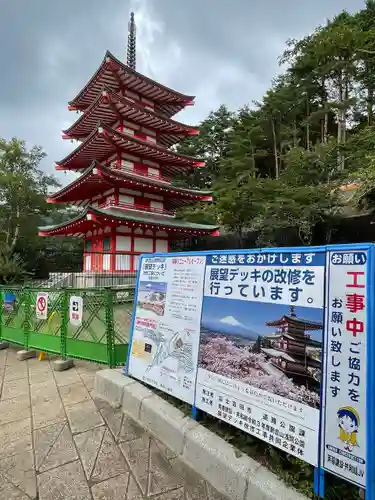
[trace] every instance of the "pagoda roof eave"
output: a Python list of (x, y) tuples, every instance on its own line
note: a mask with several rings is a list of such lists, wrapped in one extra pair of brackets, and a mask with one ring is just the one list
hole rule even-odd
[(54, 226), (45, 226), (39, 228), (39, 236), (54, 236), (70, 234), (69, 227), (79, 226), (76, 230), (77, 233), (82, 233), (82, 223), (87, 221), (95, 223), (97, 225), (109, 225), (114, 223), (135, 226), (147, 226), (147, 228), (163, 229), (164, 231), (180, 234), (187, 233), (192, 235), (207, 234), (218, 235), (218, 226), (197, 224), (173, 218), (142, 212), (130, 210), (124, 210), (111, 208), (107, 209), (100, 209), (89, 206), (80, 214), (74, 218)]
[(291, 323), (296, 323), (305, 325), (306, 330), (320, 330), (324, 327), (321, 323), (315, 322), (292, 316), (284, 315), (283, 317), (278, 320), (269, 322), (266, 323), (267, 326), (281, 326), (287, 321)]
[[(138, 92), (148, 98), (161, 103), (170, 104), (180, 104), (180, 109), (186, 105), (193, 103), (195, 96), (186, 95), (169, 88), (141, 74), (127, 66), (114, 56), (111, 52), (107, 51), (102, 62), (97, 70), (88, 82), (82, 89), (69, 103), (70, 106), (79, 109), (86, 109), (89, 105), (90, 97), (85, 98), (89, 93), (96, 94), (95, 87), (109, 85), (109, 81), (104, 79), (107, 70), (114, 71), (122, 71), (123, 77), (122, 84), (134, 92)], [(178, 111), (171, 110), (173, 114)], [(118, 86), (117, 81), (114, 86)]]
[[(81, 116), (68, 128), (62, 131), (66, 138), (76, 138), (81, 139), (87, 137), (95, 126), (100, 121), (109, 126), (121, 116), (127, 119), (133, 120), (137, 123), (155, 130), (160, 130), (162, 135), (177, 135), (176, 139), (168, 142), (168, 146), (179, 141), (183, 135), (195, 135), (199, 134), (199, 130), (193, 126), (182, 123), (163, 116), (147, 109), (143, 106), (132, 101), (105, 87), (97, 97)], [(120, 105), (120, 108), (113, 109), (107, 104)]]
[[(163, 147), (148, 143), (132, 136), (113, 129), (106, 125), (99, 124), (85, 140), (74, 150), (62, 160), (56, 163), (56, 170), (81, 170), (94, 160), (102, 152), (102, 157), (99, 161), (104, 159), (114, 151), (119, 150), (127, 151), (131, 154), (161, 162), (165, 165), (169, 163), (176, 167), (199, 167), (204, 166), (204, 162), (192, 157), (180, 154), (170, 151)], [(100, 140), (101, 144), (96, 153), (91, 148), (91, 153), (85, 154), (86, 149), (94, 146), (95, 142)], [(81, 165), (75, 167), (71, 164), (81, 154)]]
[[(145, 186), (155, 187), (157, 191), (169, 191), (176, 196), (181, 195), (185, 197), (193, 197), (198, 201), (212, 201), (212, 191), (206, 190), (196, 190), (169, 185), (161, 180), (149, 178), (136, 173), (130, 170), (128, 171), (112, 169), (94, 160), (90, 166), (83, 172), (81, 176), (73, 181), (65, 187), (49, 196), (48, 201), (54, 203), (54, 202), (58, 203), (60, 198), (73, 189), (79, 189), (80, 184), (85, 184), (93, 176), (102, 176), (112, 178), (115, 182), (123, 180), (125, 182), (130, 179)], [(96, 168), (98, 172), (94, 172)]]

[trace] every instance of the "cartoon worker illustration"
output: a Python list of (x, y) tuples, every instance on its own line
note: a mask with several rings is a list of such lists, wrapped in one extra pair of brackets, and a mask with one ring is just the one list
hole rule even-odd
[(354, 447), (358, 447), (357, 438), (357, 433), (359, 428), (360, 422), (359, 415), (355, 409), (351, 407), (343, 407), (338, 410), (337, 414), (338, 420), (338, 426), (340, 430), (339, 438), (345, 445), (345, 450), (352, 451)]

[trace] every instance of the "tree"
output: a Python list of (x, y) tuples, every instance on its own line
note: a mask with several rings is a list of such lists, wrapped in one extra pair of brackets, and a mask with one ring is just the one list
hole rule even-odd
[(8, 248), (10, 255), (23, 246), (32, 246), (37, 234), (37, 227), (42, 217), (51, 212), (52, 208), (45, 202), (49, 189), (59, 185), (54, 177), (46, 174), (38, 167), (45, 155), (40, 147), (34, 147), (28, 151), (25, 142), (14, 138), (8, 142), (0, 138), (0, 241)]
[(206, 164), (204, 168), (196, 168), (181, 179), (182, 183), (188, 187), (194, 187), (202, 189), (210, 189), (218, 176), (220, 160), (226, 156), (228, 145), (228, 138), (233, 126), (234, 115), (225, 105), (221, 105), (216, 111), (211, 112), (207, 118), (199, 126), (200, 134), (196, 136), (191, 136), (180, 143), (177, 147), (177, 151), (182, 154), (190, 155), (204, 160)]

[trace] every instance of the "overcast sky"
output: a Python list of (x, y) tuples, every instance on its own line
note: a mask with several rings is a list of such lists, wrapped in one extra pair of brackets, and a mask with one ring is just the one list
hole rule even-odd
[[(8, 139), (14, 136), (24, 139), (29, 145), (40, 144), (49, 155), (43, 166), (48, 171), (72, 149), (72, 143), (61, 140), (61, 130), (78, 118), (75, 113), (67, 111), (67, 102), (77, 94), (100, 64), (107, 48), (119, 58), (125, 61), (128, 17), (131, 10), (135, 11), (137, 27), (137, 70), (183, 93), (197, 96), (195, 106), (177, 115), (179, 120), (194, 124), (205, 118), (209, 111), (217, 108), (222, 102), (232, 109), (260, 98), (278, 72), (277, 58), (282, 53), (287, 38), (302, 37), (343, 9), (353, 11), (361, 9), (365, 0), (233, 0), (63, 0), (0, 0), (0, 136)], [(70, 178), (59, 173), (60, 180), (64, 183)]]

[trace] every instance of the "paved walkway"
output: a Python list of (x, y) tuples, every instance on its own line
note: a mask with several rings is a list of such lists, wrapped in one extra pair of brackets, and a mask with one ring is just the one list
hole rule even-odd
[(123, 416), (121, 411), (112, 408), (107, 404), (91, 397), (97, 365), (77, 361), (75, 368), (65, 372), (53, 372), (49, 360), (41, 361), (36, 360), (18, 361), (14, 350), (0, 351), (0, 500), (141, 500), (152, 498), (163, 500), (225, 500), (216, 491), (184, 465), (159, 442), (152, 438), (133, 421)]

